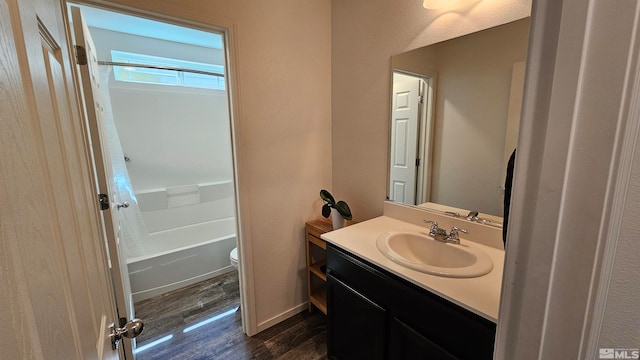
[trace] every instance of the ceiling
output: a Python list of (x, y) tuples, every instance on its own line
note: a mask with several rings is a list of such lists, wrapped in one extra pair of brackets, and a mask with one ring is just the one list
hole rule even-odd
[(73, 5), (81, 8), (84, 19), (88, 26), (98, 28), (130, 34), (194, 45), (211, 48), (222, 49), (222, 37), (220, 34), (196, 30), (191, 28), (184, 27), (124, 14), (81, 5)]

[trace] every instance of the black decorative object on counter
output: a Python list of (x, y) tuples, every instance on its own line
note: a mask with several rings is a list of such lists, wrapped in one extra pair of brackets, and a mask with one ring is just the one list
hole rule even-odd
[(504, 204), (503, 225), (502, 232), (503, 238), (503, 242), (506, 248), (506, 239), (509, 217), (510, 204), (511, 200), (513, 178), (515, 162), (516, 150), (514, 149), (508, 161), (506, 172), (505, 187)]

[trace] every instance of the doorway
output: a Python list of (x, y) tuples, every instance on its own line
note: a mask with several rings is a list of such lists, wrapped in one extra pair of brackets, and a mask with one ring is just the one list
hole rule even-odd
[(100, 100), (94, 103), (101, 113), (100, 145), (113, 179), (115, 195), (111, 200), (117, 202), (118, 234), (121, 271), (126, 278), (124, 287), (125, 306), (155, 297), (236, 271), (229, 257), (238, 242), (237, 207), (232, 134), (224, 33), (190, 28), (98, 8), (74, 4), (82, 14), (88, 38), (93, 39), (93, 80), (100, 84)]
[(402, 71), (394, 70), (392, 81), (392, 92), (390, 164), (389, 200), (406, 204), (417, 205), (428, 201), (430, 190), (431, 155), (433, 126), (432, 115), (433, 111), (434, 83), (434, 78), (417, 75)]

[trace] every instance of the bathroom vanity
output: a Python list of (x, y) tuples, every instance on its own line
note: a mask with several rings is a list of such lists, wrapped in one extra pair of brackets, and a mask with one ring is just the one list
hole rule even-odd
[(386, 216), (382, 216), (350, 227), (321, 235), (327, 242), (328, 357), (334, 359), (492, 359), (502, 274), (503, 250), (483, 244), (473, 244), (463, 239), (462, 246), (478, 247), (490, 257), (495, 266), (484, 276), (456, 278), (434, 275), (410, 269), (386, 258), (376, 246), (376, 240), (381, 234), (393, 230), (425, 232), (425, 227)]

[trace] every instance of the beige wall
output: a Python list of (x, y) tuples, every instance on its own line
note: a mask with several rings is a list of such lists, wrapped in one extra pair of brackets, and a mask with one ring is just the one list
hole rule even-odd
[(422, 9), (420, 1), (402, 2), (354, 0), (342, 1), (315, 0), (302, 2), (291, 0), (264, 2), (249, 1), (173, 0), (152, 1), (112, 0), (113, 2), (173, 15), (178, 8), (184, 17), (201, 23), (219, 19), (236, 27), (240, 137), (238, 146), (243, 160), (239, 167), (246, 234), (252, 245), (256, 315), (258, 326), (306, 302), (303, 232), (304, 221), (319, 216), (320, 201), (317, 196), (320, 188), (330, 188), (336, 197), (347, 201), (351, 206), (356, 220), (363, 220), (381, 214), (386, 191), (390, 70), (390, 55), (529, 16), (530, 1), (483, 1), (470, 10), (441, 12)]
[(438, 70), (438, 48), (437, 44), (432, 46), (425, 46), (392, 56), (391, 61), (391, 67), (395, 70), (401, 70), (420, 75), (425, 75), (429, 77), (436, 77)]
[(434, 131), (431, 201), (499, 216), (503, 215), (502, 194), (499, 186), (504, 184), (503, 156), (513, 64), (525, 60), (526, 55), (529, 20), (523, 20), (464, 37), (457, 41), (447, 41), (438, 47), (438, 75)]
[[(501, 217), (503, 213), (503, 193), (498, 187), (504, 184), (505, 176), (503, 162), (513, 67), (515, 62), (523, 62), (526, 57), (529, 23), (527, 18), (451, 40), (392, 56), (392, 68), (437, 78), (435, 89), (435, 115), (431, 145), (433, 153), (429, 172), (431, 188), (429, 201)], [(511, 141), (515, 144), (518, 133), (514, 132)]]
[(195, 21), (215, 24), (215, 18), (235, 27), (237, 39), (238, 104), (240, 109), (238, 121), (240, 138), (237, 145), (242, 158), (239, 166), (244, 236), (252, 246), (254, 278), (251, 285), (255, 289), (257, 326), (264, 327), (270, 320), (288, 312), (300, 310), (306, 301), (306, 284), (304, 246), (304, 222), (320, 216), (321, 201), (318, 196), (320, 188), (331, 186), (330, 55), (330, 2), (326, 0), (231, 1), (215, 0), (174, 0), (152, 1), (114, 0), (113, 2), (151, 9), (155, 12), (177, 15)]
[(355, 220), (363, 220), (380, 215), (386, 194), (390, 88), (390, 57), (405, 51), (527, 17), (530, 13), (530, 0), (504, 0), (482, 1), (464, 9), (442, 10), (428, 10), (423, 8), (421, 1), (405, 1), (401, 2), (357, 0), (345, 1), (332, 1), (332, 57), (331, 61), (332, 81), (332, 107), (333, 185), (334, 195), (350, 203)]

